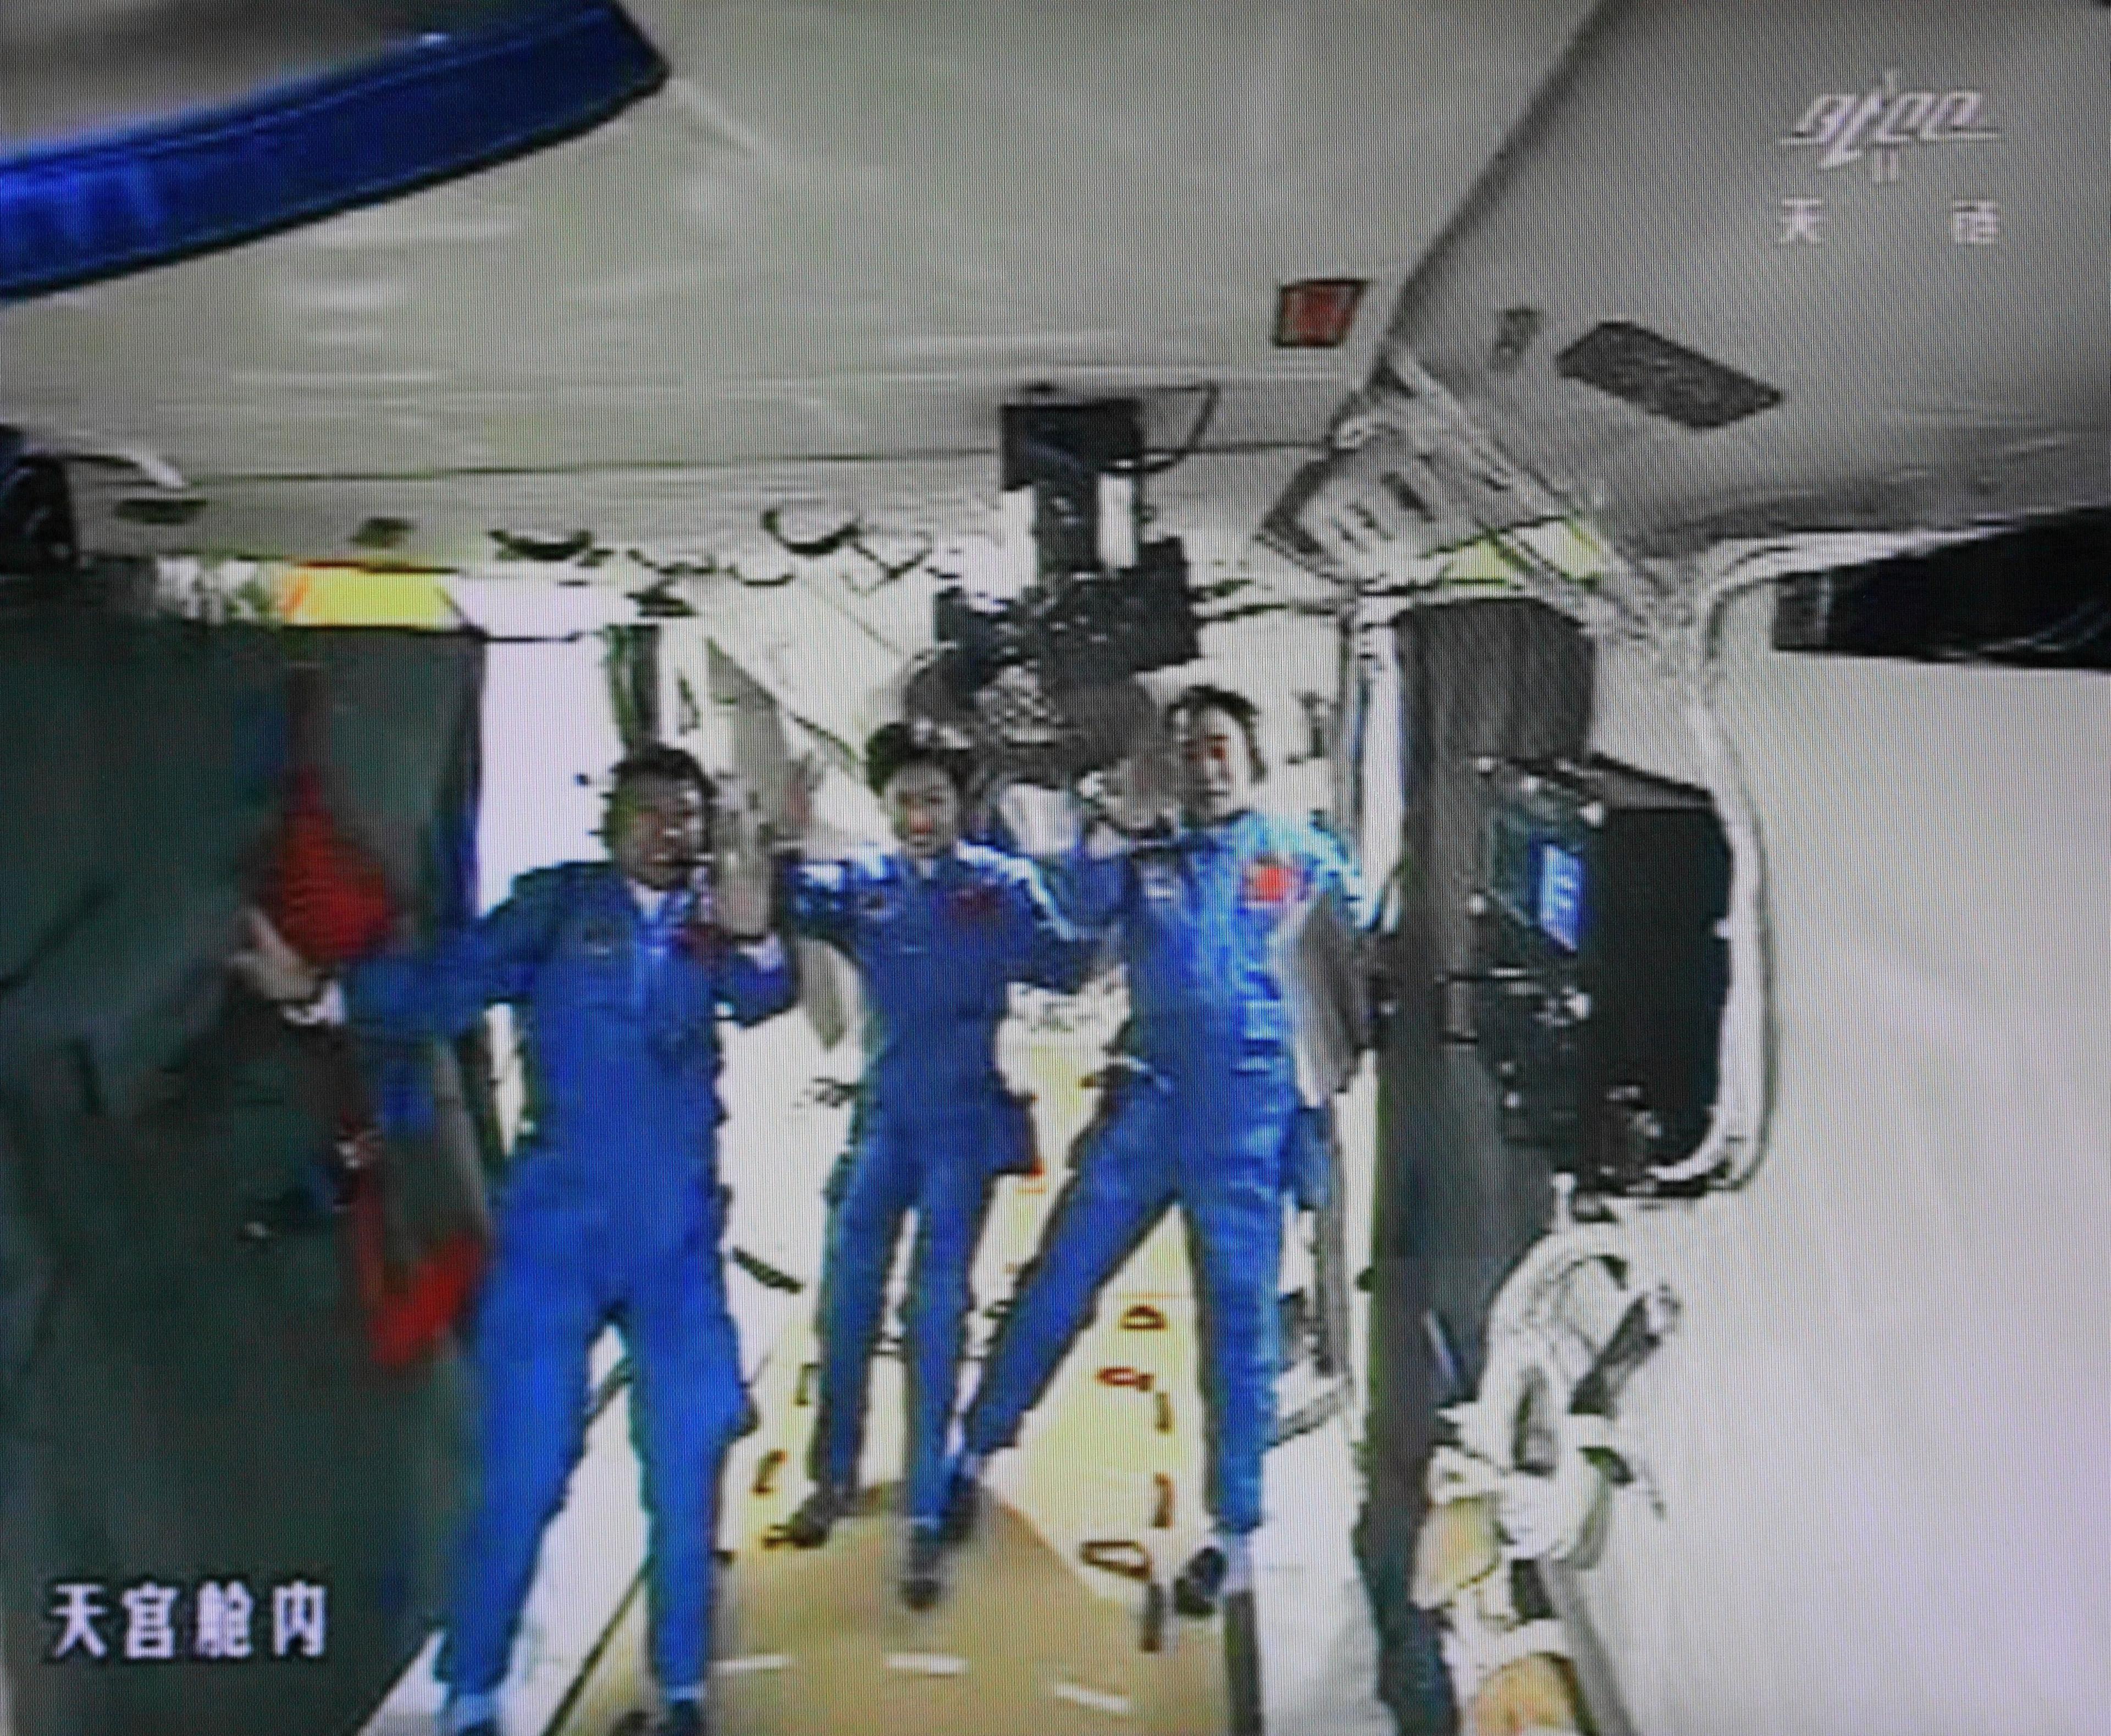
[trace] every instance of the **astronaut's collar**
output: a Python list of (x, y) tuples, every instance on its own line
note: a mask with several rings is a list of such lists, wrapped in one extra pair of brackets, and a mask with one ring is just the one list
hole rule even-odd
[(957, 841), (946, 851), (933, 857), (920, 861), (905, 850), (899, 853), (909, 879), (914, 883), (932, 884), (960, 861), (960, 846)]
[(692, 886), (679, 886), (660, 891), (625, 877), (624, 882), (633, 903), (647, 926), (685, 920), (692, 914), (698, 901), (696, 888)]
[(1251, 809), (1242, 809), (1238, 812), (1207, 825), (1183, 827), (1178, 838), (1179, 847), (1191, 850), (1205, 850), (1229, 848), (1233, 844), (1237, 830), (1253, 812)]

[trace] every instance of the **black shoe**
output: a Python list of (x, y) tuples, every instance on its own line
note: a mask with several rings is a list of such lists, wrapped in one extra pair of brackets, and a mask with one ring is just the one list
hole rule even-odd
[(684, 1699), (671, 1702), (652, 1729), (652, 1736), (708, 1736), (708, 1723), (701, 1701)]
[(956, 1464), (950, 1472), (938, 1525), (940, 1543), (949, 1547), (962, 1545), (973, 1536), (978, 1520), (981, 1495), (979, 1479), (968, 1474)]
[(1214, 1613), (1229, 1566), (1223, 1551), (1212, 1543), (1199, 1550), (1187, 1562), (1173, 1583), (1174, 1606), (1183, 1616), (1205, 1618)]
[(828, 1541), (834, 1524), (850, 1511), (853, 1499), (851, 1493), (817, 1485), (785, 1523), (783, 1531), (785, 1540), (794, 1547), (805, 1549), (819, 1547)]
[(501, 1727), (495, 1720), (485, 1720), (463, 1729), (455, 1736), (501, 1736)]
[(942, 1588), (941, 1569), (943, 1546), (938, 1528), (918, 1523), (911, 1527), (906, 1565), (901, 1581), (901, 1594), (907, 1606), (919, 1611), (928, 1610), (938, 1601)]

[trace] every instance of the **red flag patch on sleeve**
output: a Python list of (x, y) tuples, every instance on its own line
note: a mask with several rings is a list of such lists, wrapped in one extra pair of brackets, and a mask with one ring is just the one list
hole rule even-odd
[(1276, 907), (1287, 902), (1297, 889), (1298, 873), (1295, 865), (1276, 856), (1262, 856), (1255, 857), (1246, 867), (1243, 890), (1244, 901), (1250, 906)]

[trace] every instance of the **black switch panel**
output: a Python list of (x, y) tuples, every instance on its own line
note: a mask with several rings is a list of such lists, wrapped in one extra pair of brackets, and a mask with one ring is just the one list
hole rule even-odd
[(1858, 566), (1789, 578), (1778, 587), (1772, 642), (1777, 650), (1942, 663), (1982, 663), (2030, 668), (2111, 670), (2111, 511), (2095, 510), (2035, 521), (1973, 540)]
[(1475, 1042), (1497, 1085), (1505, 1138), (1545, 1148), (1550, 1161), (1591, 1193), (1635, 1194), (1661, 1191), (1650, 1172), (1690, 1155), (1705, 1135), (1718, 1084), (1718, 1047), (1727, 980), (1727, 944), (1719, 929), (1727, 910), (1730, 862), (1727, 844), (1707, 793), (1607, 761), (1541, 764), (1482, 761), (1482, 879), (1473, 901), (1475, 952), (1469, 973)]

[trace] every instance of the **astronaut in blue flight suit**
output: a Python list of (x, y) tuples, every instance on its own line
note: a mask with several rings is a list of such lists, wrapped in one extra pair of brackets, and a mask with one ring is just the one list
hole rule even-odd
[[(459, 1034), (501, 1000), (522, 1008), (531, 1061), (531, 1123), (515, 1153), (497, 1224), (495, 1257), (478, 1304), (472, 1353), (479, 1388), (481, 1488), (463, 1545), (441, 1671), (448, 1682), (447, 1730), (497, 1736), (497, 1699), (541, 1543), (584, 1444), (590, 1346), (611, 1320), (622, 1329), (635, 1374), (632, 1416), (648, 1515), (651, 1665), (667, 1703), (662, 1730), (691, 1736), (703, 1730), (718, 1482), (747, 1404), (720, 1253), (724, 1202), (715, 1170), (720, 1015), (751, 1025), (792, 1005), (796, 990), (787, 949), (774, 934), (737, 934), (722, 924), (738, 889), (719, 888), (716, 911), (696, 884), (715, 788), (694, 760), (676, 748), (651, 746), (629, 756), (615, 770), (605, 835), (611, 861), (567, 864), (521, 876), (505, 904), (422, 953), (351, 966), (335, 984), (321, 982), (256, 916), (254, 948), (232, 964), (300, 1023), (328, 1018), (388, 1035)], [(768, 907), (749, 888), (743, 916), (760, 927)]]
[(943, 1534), (957, 1543), (972, 1529), (983, 1461), (1012, 1442), (1113, 1275), (1176, 1202), (1184, 1216), (1198, 1308), (1207, 1429), (1207, 1501), (1216, 1532), (1174, 1582), (1175, 1605), (1198, 1616), (1250, 1584), (1249, 1536), (1261, 1523), (1262, 1460), (1273, 1433), (1280, 1247), (1284, 1197), (1308, 1210), (1322, 1203), (1327, 1180), (1324, 1111), (1305, 1106), (1296, 1080), (1290, 1020), (1276, 952), (1282, 924), (1310, 899), (1332, 898), (1352, 925), (1359, 902), (1352, 871), (1337, 845), (1313, 825), (1253, 811), (1249, 789), (1264, 773), (1251, 702), (1225, 689), (1201, 686), (1183, 694), (1167, 713), (1181, 746), (1183, 825), (1162, 838), (1124, 838), (1101, 821), (1071, 851), (1058, 894), (1083, 925), (1112, 925), (1127, 971), (1132, 1016), (1113, 1097), (1073, 1172), (1015, 1296), (964, 1420), (964, 1448), (950, 1472)]
[(809, 1457), (814, 1489), (787, 1527), (795, 1545), (818, 1547), (852, 1501), (860, 1465), (870, 1363), (883, 1307), (885, 1286), (905, 1216), (913, 1211), (918, 1224), (906, 1331), (907, 1557), (901, 1590), (911, 1607), (927, 1608), (940, 1593), (938, 1525), (975, 1254), (996, 1175), (1022, 1170), (1032, 1159), (1028, 1108), (1008, 1093), (995, 1065), (995, 1040), (1014, 981), (1069, 993), (1088, 975), (1098, 948), (1062, 916), (1031, 863), (959, 839), (966, 760), (904, 723), (877, 730), (867, 747), (867, 779), (886, 806), (900, 847), (831, 861), (787, 860), (781, 884), (792, 926), (840, 949), (858, 967), (864, 993), (865, 1066), (851, 1147), (833, 1177), (819, 1319), (821, 1358), (817, 1418)]

